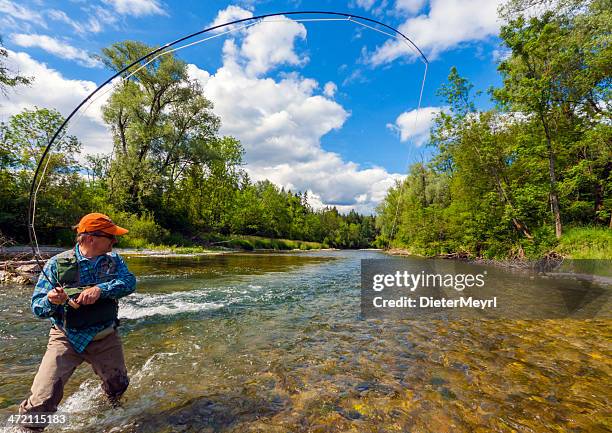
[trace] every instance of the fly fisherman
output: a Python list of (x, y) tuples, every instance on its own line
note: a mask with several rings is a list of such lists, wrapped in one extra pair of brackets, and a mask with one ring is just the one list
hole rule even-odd
[[(25, 415), (22, 427), (35, 431), (42, 431), (47, 425), (44, 416), (34, 416), (55, 412), (63, 396), (64, 386), (77, 367), (85, 360), (102, 381), (101, 387), (114, 406), (129, 385), (122, 346), (117, 330), (118, 323), (118, 299), (134, 292), (136, 279), (118, 253), (110, 252), (118, 237), (129, 231), (118, 226), (106, 215), (99, 213), (91, 213), (84, 216), (75, 228), (77, 232), (77, 242), (74, 248), (52, 257), (45, 265), (44, 272), (53, 284), (48, 281), (44, 274), (40, 275), (31, 300), (31, 307), (34, 314), (41, 318), (50, 318), (53, 325), (50, 331), (47, 348), (31, 388), (31, 394), (20, 406), (20, 414)], [(37, 424), (28, 424), (28, 419), (37, 419)]]

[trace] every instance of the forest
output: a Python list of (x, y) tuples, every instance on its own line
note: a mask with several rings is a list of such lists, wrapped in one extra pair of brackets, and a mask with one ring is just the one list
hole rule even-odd
[[(36, 227), (40, 242), (67, 245), (73, 241), (74, 233), (71, 228), (83, 214), (94, 211), (106, 213), (117, 223), (129, 229), (130, 233), (122, 239), (120, 246), (139, 247), (158, 245), (176, 245), (221, 244), (232, 234), (315, 242), (319, 244), (272, 243), (271, 246), (358, 248), (370, 246), (376, 235), (374, 217), (360, 215), (353, 211), (345, 215), (332, 206), (315, 210), (309, 205), (307, 193), (287, 191), (268, 181), (252, 182), (243, 167), (243, 147), (236, 138), (219, 135), (220, 119), (212, 113), (212, 103), (206, 98), (200, 85), (188, 77), (186, 63), (170, 54), (159, 58), (123, 81), (114, 90), (103, 109), (104, 120), (112, 132), (113, 150), (111, 154), (87, 155), (79, 162), (82, 145), (76, 136), (63, 134), (56, 140), (48, 162), (45, 179), (38, 194)], [(19, 113), (0, 125), (0, 231), (9, 239), (22, 243), (28, 240), (26, 219), (31, 180), (43, 150), (64, 119), (54, 108), (37, 108)], [(154, 48), (139, 42), (125, 41), (104, 49), (100, 59), (111, 69), (117, 71)], [(2, 90), (14, 85), (27, 85), (34, 77), (10, 76), (5, 67)], [(245, 239), (236, 246), (253, 247), (252, 243)]]
[[(76, 136), (63, 134), (56, 141), (38, 197), (36, 222), (40, 242), (67, 245), (73, 241), (72, 225), (87, 211), (102, 211), (130, 230), (120, 246), (185, 245), (220, 243), (234, 235), (308, 241), (335, 248), (398, 247), (420, 255), (450, 254), (494, 258), (539, 258), (568, 244), (584, 243), (609, 256), (612, 240), (612, 199), (610, 189), (612, 162), (611, 88), (612, 66), (612, 9), (608, 0), (560, 1), (557, 8), (531, 17), (527, 12), (533, 0), (512, 0), (499, 10), (503, 23), (499, 36), (506, 52), (497, 65), (503, 84), (498, 88), (476, 89), (455, 67), (437, 93), (446, 108), (436, 117), (428, 145), (433, 151), (433, 158), (410, 166), (405, 178), (390, 189), (374, 215), (340, 214), (336, 208), (312, 209), (306, 192), (285, 190), (268, 181), (251, 181), (244, 168), (242, 144), (236, 138), (219, 135), (221, 122), (198, 82), (189, 78), (186, 63), (172, 54), (160, 57), (138, 69), (134, 68), (114, 89), (103, 108), (103, 117), (112, 134), (113, 153), (79, 156), (83, 145)], [(27, 242), (27, 213), (30, 184), (38, 160), (51, 135), (65, 119), (52, 107), (39, 107), (21, 112), (0, 125), (0, 230), (3, 236), (19, 243)], [(154, 48), (138, 41), (123, 41), (103, 49), (98, 57), (111, 71), (118, 71)], [(35, 77), (18, 76), (3, 65), (8, 52), (0, 46), (0, 87), (5, 98), (12, 86), (27, 86)], [(493, 108), (478, 110), (475, 101), (485, 90)]]
[(581, 245), (592, 258), (610, 258), (612, 249), (612, 198), (610, 194), (612, 159), (611, 91), (612, 77), (612, 9), (609, 1), (576, 2), (570, 1), (558, 2), (558, 8), (535, 17), (525, 17), (525, 8), (535, 2), (523, 0), (508, 2), (500, 12), (505, 21), (499, 36), (508, 52), (497, 67), (503, 81), (502, 87), (487, 89), (493, 108), (486, 110), (476, 109), (475, 98), (480, 95), (454, 67), (438, 93), (447, 108), (437, 116), (428, 141), (434, 155), (430, 161), (410, 165), (407, 177), (392, 188), (377, 210), (378, 245), (404, 248), (415, 254), (430, 255), (452, 254), (461, 256), (495, 258), (538, 258), (553, 252), (563, 253), (565, 247), (580, 257), (575, 249)]

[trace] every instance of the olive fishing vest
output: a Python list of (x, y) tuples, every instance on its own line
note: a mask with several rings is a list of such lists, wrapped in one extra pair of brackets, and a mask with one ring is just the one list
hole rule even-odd
[[(77, 310), (66, 304), (63, 309), (60, 309), (62, 317), (58, 317), (63, 323), (65, 328), (80, 329), (84, 329), (92, 326), (99, 325), (113, 321), (117, 322), (118, 314), (118, 300), (106, 298), (105, 299), (99, 298), (94, 304), (88, 305), (81, 305)], [(76, 257), (75, 250), (73, 249), (62, 253), (57, 256), (57, 272), (58, 282), (63, 285), (66, 289), (81, 287), (79, 263)], [(99, 265), (105, 267), (105, 276), (99, 277), (97, 275), (94, 284), (105, 282), (115, 278), (117, 273), (117, 264), (115, 258), (109, 255), (105, 255), (101, 260), (106, 260), (108, 261)], [(78, 293), (70, 297), (76, 299)]]

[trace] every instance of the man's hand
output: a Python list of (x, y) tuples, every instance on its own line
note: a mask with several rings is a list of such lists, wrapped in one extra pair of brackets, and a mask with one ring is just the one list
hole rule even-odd
[(68, 296), (64, 291), (62, 287), (57, 287), (47, 293), (47, 296), (49, 300), (52, 304), (59, 305), (63, 304), (68, 298)]
[(89, 305), (95, 303), (99, 298), (101, 294), (101, 290), (98, 286), (94, 286), (89, 288), (82, 291), (76, 300), (77, 303), (81, 305)]

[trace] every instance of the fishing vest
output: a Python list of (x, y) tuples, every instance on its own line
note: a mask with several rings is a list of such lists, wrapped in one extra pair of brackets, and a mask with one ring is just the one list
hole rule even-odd
[[(84, 329), (92, 326), (99, 325), (113, 321), (118, 322), (118, 302), (116, 299), (104, 298), (106, 299), (99, 298), (94, 304), (88, 305), (82, 305), (76, 309), (66, 304), (61, 311), (62, 320), (65, 328), (80, 329)], [(79, 262), (76, 257), (75, 250), (73, 249), (64, 252), (56, 256), (57, 272), (58, 282), (63, 285), (66, 289), (81, 287)], [(100, 260), (108, 260), (104, 263), (100, 263), (100, 266), (106, 267), (105, 271), (106, 277), (96, 278), (94, 284), (105, 282), (116, 277), (117, 269), (116, 259), (110, 255), (106, 255)], [(71, 298), (77, 298), (79, 293), (75, 293)]]

